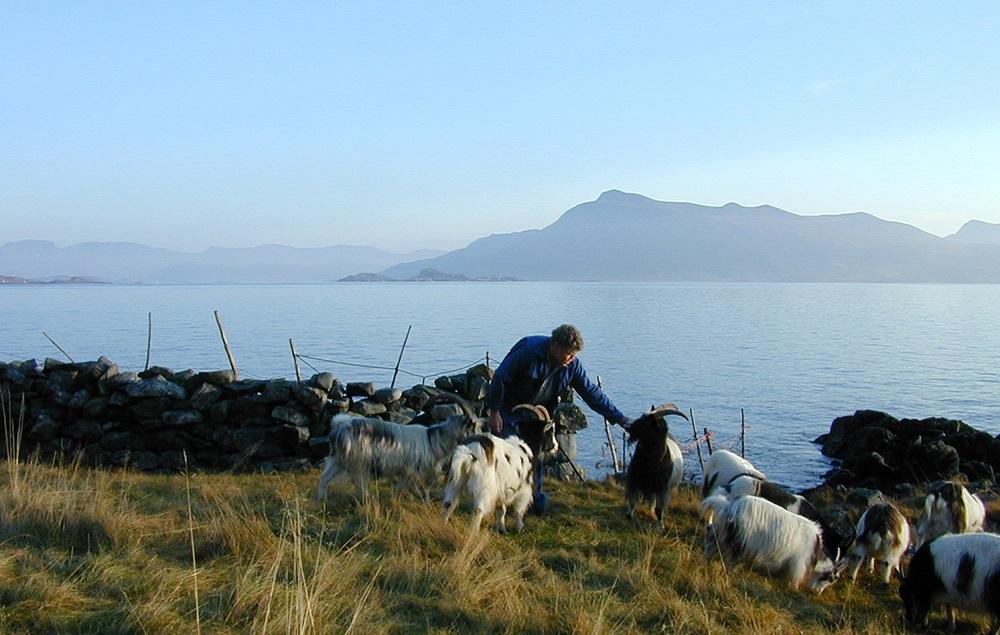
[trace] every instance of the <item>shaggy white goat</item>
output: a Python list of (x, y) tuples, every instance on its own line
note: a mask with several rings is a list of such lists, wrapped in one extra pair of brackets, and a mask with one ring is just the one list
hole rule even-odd
[(743, 562), (773, 575), (783, 575), (787, 583), (796, 589), (805, 581), (814, 592), (819, 593), (836, 580), (843, 565), (836, 565), (825, 553), (819, 524), (782, 508), (764, 499), (752, 496), (745, 496), (730, 500), (720, 495), (712, 495), (701, 503), (700, 513), (707, 523), (705, 541), (705, 558), (721, 556), (725, 562)]
[(885, 567), (883, 581), (887, 584), (893, 571), (899, 571), (902, 558), (910, 542), (910, 528), (905, 518), (891, 503), (878, 503), (868, 508), (862, 515), (857, 524), (854, 544), (847, 558), (850, 578), (853, 583), (862, 564), (869, 564), (869, 571), (874, 573), (876, 562), (882, 563)]
[(506, 514), (509, 506), (514, 513), (517, 532), (523, 529), (525, 513), (533, 498), (534, 484), (534, 462), (558, 451), (554, 424), (543, 406), (518, 405), (512, 411), (525, 410), (534, 413), (534, 418), (518, 422), (518, 435), (503, 438), (490, 434), (475, 435), (456, 448), (452, 456), (443, 504), (445, 521), (458, 505), (463, 490), (467, 490), (473, 499), (474, 512), (472, 526), (477, 532), (485, 516), (499, 505), (499, 511), (496, 515), (496, 530), (501, 533), (506, 533)]
[(767, 500), (791, 512), (820, 524), (824, 545), (828, 556), (835, 560), (839, 560), (841, 548), (846, 548), (853, 538), (853, 532), (845, 531), (841, 532), (803, 496), (794, 494), (771, 482), (747, 475), (733, 478), (723, 489), (730, 500), (739, 496), (756, 496)]
[(916, 547), (918, 548), (944, 534), (974, 533), (983, 531), (985, 522), (985, 507), (982, 501), (963, 486), (948, 481), (935, 489), (926, 497), (923, 511), (916, 525), (917, 540)]
[(318, 500), (326, 500), (329, 483), (341, 472), (347, 472), (354, 483), (364, 488), (368, 479), (374, 476), (402, 477), (409, 480), (425, 500), (429, 500), (428, 488), (436, 476), (442, 463), (462, 440), (484, 429), (483, 420), (475, 416), (464, 400), (452, 394), (443, 394), (434, 398), (457, 403), (463, 408), (463, 415), (452, 415), (444, 422), (429, 426), (401, 424), (349, 414), (338, 414), (332, 418), (329, 437), (330, 454), (326, 457), (318, 488)]

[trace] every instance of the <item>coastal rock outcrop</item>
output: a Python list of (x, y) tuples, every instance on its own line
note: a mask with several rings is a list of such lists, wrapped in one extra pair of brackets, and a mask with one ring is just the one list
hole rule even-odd
[(883, 412), (871, 410), (860, 410), (851, 415), (837, 418), (832, 422), (830, 432), (817, 438), (814, 442), (822, 444), (822, 453), (839, 461), (838, 466), (826, 475), (826, 484), (876, 488), (885, 491), (895, 487), (964, 477), (968, 481), (993, 480), (1000, 467), (1000, 440), (961, 421), (936, 417), (921, 419), (897, 419)]

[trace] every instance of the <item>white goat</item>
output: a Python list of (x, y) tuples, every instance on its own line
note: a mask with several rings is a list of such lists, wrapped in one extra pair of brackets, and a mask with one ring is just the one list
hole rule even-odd
[(326, 500), (330, 482), (341, 472), (347, 472), (355, 484), (364, 488), (368, 479), (374, 476), (404, 477), (415, 487), (425, 500), (429, 500), (428, 488), (439, 471), (440, 465), (463, 439), (482, 430), (484, 422), (474, 415), (465, 401), (455, 395), (443, 394), (434, 398), (457, 403), (463, 408), (463, 415), (452, 415), (444, 422), (429, 426), (401, 424), (349, 414), (338, 414), (332, 418), (329, 437), (330, 454), (326, 457), (318, 488), (318, 500)]
[(752, 496), (745, 496), (730, 500), (720, 495), (713, 495), (703, 501), (700, 508), (701, 516), (706, 520), (705, 557), (721, 556), (724, 562), (741, 561), (773, 575), (783, 575), (787, 583), (795, 590), (805, 581), (813, 592), (820, 593), (836, 580), (843, 565), (836, 565), (825, 553), (819, 524), (788, 511), (764, 499)]
[(721, 448), (712, 453), (705, 466), (702, 491), (702, 497), (706, 498), (717, 490), (726, 486), (736, 479), (742, 476), (749, 476), (762, 481), (767, 481), (766, 475), (754, 467), (752, 463), (732, 452)]
[(543, 406), (518, 405), (512, 410), (527, 409), (535, 413), (535, 418), (519, 422), (518, 435), (503, 438), (490, 434), (475, 435), (456, 448), (452, 456), (443, 504), (446, 522), (457, 506), (463, 490), (467, 490), (473, 498), (474, 514), (471, 527), (477, 532), (485, 516), (499, 505), (500, 509), (496, 516), (496, 528), (499, 533), (506, 533), (506, 514), (509, 506), (513, 511), (518, 533), (523, 529), (525, 512), (533, 500), (534, 484), (534, 462), (558, 450), (554, 424)]
[(790, 492), (772, 482), (748, 475), (743, 475), (735, 478), (722, 488), (730, 500), (739, 496), (756, 496), (767, 500), (791, 512), (802, 516), (819, 524), (821, 528), (824, 546), (828, 556), (835, 560), (839, 560), (841, 548), (846, 548), (854, 535), (847, 531), (840, 531), (804, 497)]
[(956, 534), (981, 532), (984, 528), (985, 518), (985, 507), (982, 501), (963, 486), (948, 481), (935, 489), (925, 499), (924, 510), (916, 525), (917, 541), (916, 545), (918, 549), (923, 545), (946, 533)]
[(851, 581), (855, 581), (859, 570), (863, 564), (869, 564), (869, 571), (874, 573), (876, 561), (885, 565), (883, 580), (887, 585), (893, 571), (901, 571), (901, 560), (910, 542), (910, 529), (906, 519), (891, 503), (878, 503), (868, 508), (857, 522), (854, 544), (847, 558), (849, 565), (848, 569)]
[(1000, 536), (988, 533), (942, 535), (919, 548), (911, 560), (899, 589), (907, 625), (923, 629), (927, 626), (929, 612), (934, 606), (945, 603), (950, 630), (955, 631), (955, 616), (953, 607), (972, 611), (989, 613), (991, 617), (991, 634), (1000, 634), (1000, 596), (997, 592), (997, 583), (1000, 578)]
[(634, 420), (629, 429), (630, 441), (636, 442), (636, 447), (626, 473), (626, 508), (628, 518), (634, 518), (636, 504), (644, 498), (652, 501), (652, 510), (661, 529), (665, 528), (665, 510), (669, 505), (672, 491), (677, 487), (683, 477), (683, 459), (680, 447), (669, 435), (669, 430), (665, 417), (669, 415), (676, 415), (687, 418), (674, 404), (664, 404)]

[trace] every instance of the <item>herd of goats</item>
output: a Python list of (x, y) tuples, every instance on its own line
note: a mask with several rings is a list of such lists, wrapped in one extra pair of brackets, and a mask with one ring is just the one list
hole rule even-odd
[[(954, 608), (989, 613), (992, 618), (991, 634), (1000, 634), (1000, 534), (983, 533), (986, 513), (982, 500), (957, 483), (948, 483), (929, 492), (917, 525), (913, 548), (907, 519), (889, 501), (873, 504), (860, 516), (854, 537), (847, 544), (804, 497), (782, 490), (744, 458), (725, 450), (715, 450), (705, 466), (700, 514), (706, 523), (704, 555), (730, 563), (745, 563), (768, 574), (783, 578), (793, 589), (805, 584), (816, 593), (821, 592), (847, 570), (852, 583), (865, 563), (873, 573), (878, 562), (886, 585), (895, 572), (908, 625), (926, 627), (931, 608), (945, 604), (949, 623), (954, 630)], [(447, 520), (466, 491), (473, 500), (473, 529), (478, 530), (484, 517), (495, 511), (497, 532), (506, 531), (506, 511), (511, 508), (519, 532), (535, 491), (535, 467), (558, 450), (555, 424), (543, 406), (518, 405), (518, 434), (504, 438), (490, 433), (486, 425), (459, 396), (443, 393), (430, 402), (422, 415), (407, 425), (351, 414), (334, 415), (329, 432), (330, 451), (319, 481), (318, 498), (325, 501), (330, 481), (344, 472), (362, 489), (371, 476), (392, 477), (414, 487), (428, 501), (431, 487), (445, 465), (449, 467), (443, 505)], [(626, 509), (630, 518), (641, 499), (651, 500), (653, 513), (662, 529), (669, 501), (683, 474), (681, 448), (670, 436), (666, 416), (685, 416), (672, 404), (664, 404), (637, 418), (628, 429), (635, 449), (625, 477)], [(458, 403), (462, 413), (434, 423), (431, 406), (444, 402)], [(904, 576), (901, 562), (907, 553), (912, 554)]]

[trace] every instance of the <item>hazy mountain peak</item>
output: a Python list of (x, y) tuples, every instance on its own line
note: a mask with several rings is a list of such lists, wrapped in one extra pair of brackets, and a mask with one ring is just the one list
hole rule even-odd
[(604, 192), (598, 197), (597, 202), (604, 202), (608, 203), (615, 202), (626, 202), (630, 203), (639, 202), (654, 202), (653, 200), (640, 194), (630, 193), (615, 189), (611, 189)]
[(965, 223), (957, 232), (946, 237), (948, 239), (955, 242), (987, 244), (1000, 244), (1000, 224), (996, 223), (992, 223), (976, 220), (970, 220)]
[(1000, 230), (1000, 223), (991, 223), (979, 220), (969, 220), (964, 224), (960, 230), (969, 228), (986, 229)]

